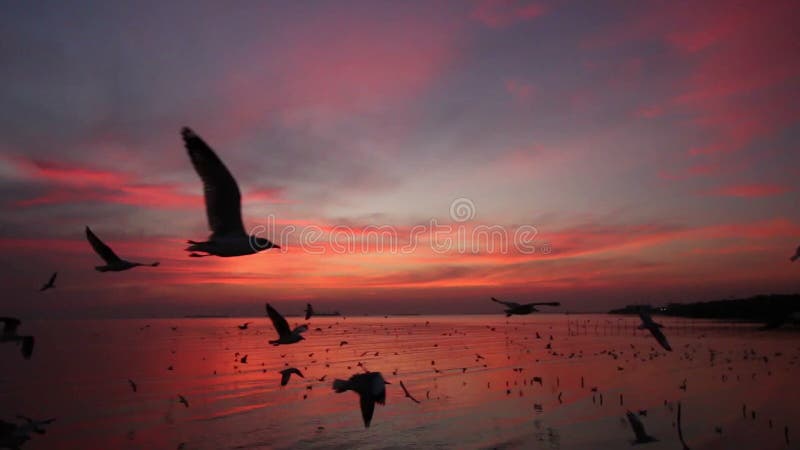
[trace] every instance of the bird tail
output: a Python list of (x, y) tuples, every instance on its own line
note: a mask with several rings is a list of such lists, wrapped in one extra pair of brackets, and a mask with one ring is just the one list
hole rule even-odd
[(333, 382), (333, 389), (338, 393), (345, 392), (349, 387), (349, 383), (347, 380), (335, 379)]

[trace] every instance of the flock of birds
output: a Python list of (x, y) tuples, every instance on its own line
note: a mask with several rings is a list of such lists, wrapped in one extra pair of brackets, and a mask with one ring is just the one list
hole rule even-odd
[[(222, 161), (205, 141), (188, 128), (182, 128), (181, 135), (191, 162), (203, 185), (207, 219), (211, 234), (206, 241), (188, 240), (187, 255), (194, 258), (211, 256), (226, 257), (244, 256), (279, 247), (268, 239), (248, 234), (244, 227), (241, 212), (241, 195), (237, 182)], [(373, 417), (376, 403), (383, 405), (386, 400), (386, 385), (390, 384), (380, 372), (371, 372), (364, 369), (364, 373), (357, 373), (346, 379), (335, 379), (331, 386), (336, 393), (352, 391), (358, 394), (364, 426), (369, 427)], [(19, 423), (0, 421), (0, 447), (18, 448), (31, 438), (32, 433), (41, 434), (45, 432), (44, 426), (52, 423), (54, 419), (38, 421), (18, 415)], [(160, 262), (145, 263), (126, 260), (120, 257), (86, 225), (85, 236), (94, 251), (105, 263), (94, 268), (99, 272), (120, 272), (143, 266), (158, 267)], [(302, 324), (292, 329), (285, 318), (268, 303), (265, 310), (277, 333), (277, 339), (267, 341), (273, 346), (290, 345), (304, 340), (303, 333), (308, 331), (308, 325)], [(26, 360), (32, 357), (35, 341), (33, 336), (19, 334), (20, 319), (11, 317), (0, 317), (3, 327), (0, 342), (13, 342), (20, 346), (22, 355)], [(536, 306), (560, 306), (558, 302), (519, 303), (499, 300), (492, 296), (491, 300), (504, 306), (506, 316), (531, 314), (539, 311)], [(664, 350), (673, 351), (660, 325), (653, 321), (646, 310), (639, 311), (641, 321), (639, 329), (648, 330)], [(638, 444), (656, 440), (647, 434), (638, 416), (629, 410), (626, 415)], [(281, 386), (287, 385), (293, 376), (305, 377), (295, 366), (281, 370)], [(39, 291), (54, 289), (58, 273), (54, 272)], [(400, 385), (405, 397), (416, 403), (420, 403), (401, 380)], [(305, 312), (306, 322), (314, 315), (313, 307), (308, 303)], [(178, 402), (189, 408), (189, 401), (180, 394)], [(798, 247), (790, 261), (800, 260), (800, 247)], [(132, 380), (128, 380), (132, 391), (137, 392), (137, 384)], [(245, 322), (237, 327), (245, 331), (252, 322)], [(680, 404), (678, 410), (678, 430), (680, 435)], [(244, 355), (240, 362), (245, 363), (248, 355)]]

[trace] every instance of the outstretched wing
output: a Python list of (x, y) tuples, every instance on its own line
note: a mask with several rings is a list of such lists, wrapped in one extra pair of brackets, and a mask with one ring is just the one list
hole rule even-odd
[(413, 397), (407, 389), (402, 380), (400, 381), (400, 385), (404, 392), (406, 397), (407, 397), (416, 403), (420, 403), (420, 401), (419, 401)]
[(57, 277), (58, 272), (54, 272), (51, 277), (48, 283), (48, 285), (53, 285)]
[(668, 342), (666, 337), (659, 327), (654, 324), (653, 326), (649, 327), (649, 329), (652, 334), (658, 342), (664, 349), (668, 351), (672, 351), (670, 344)]
[(521, 306), (519, 303), (502, 301), (497, 299), (498, 298), (491, 297), (491, 300), (498, 303), (502, 304), (510, 308), (517, 308)]
[(374, 413), (375, 401), (368, 395), (361, 394), (360, 397), (360, 405), (363, 419), (365, 427), (369, 427)]
[(268, 304), (266, 304), (266, 310), (268, 315), (272, 322), (274, 327), (280, 337), (291, 335), (291, 331), (289, 325), (285, 318), (278, 312)]
[(18, 327), (22, 323), (19, 319), (11, 317), (0, 317), (0, 322), (2, 322), (4, 326), (2, 331), (3, 335), (15, 335)]
[(100, 240), (91, 230), (87, 225), (85, 230), (87, 239), (91, 245), (93, 249), (107, 264), (111, 264), (122, 260), (114, 253), (112, 249)]
[(190, 128), (183, 128), (181, 132), (188, 154), (197, 173), (203, 182), (207, 217), (213, 238), (228, 234), (246, 234), (244, 228), (241, 216), (241, 195), (236, 181), (224, 164), (210, 147), (197, 135)]
[(626, 415), (633, 431), (634, 431), (637, 442), (643, 442), (649, 440), (650, 438), (645, 431), (644, 426), (640, 420), (630, 411), (627, 411)]

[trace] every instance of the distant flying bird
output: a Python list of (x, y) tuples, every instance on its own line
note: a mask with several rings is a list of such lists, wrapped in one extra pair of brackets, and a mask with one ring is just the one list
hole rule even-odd
[(0, 323), (3, 323), (3, 327), (2, 334), (0, 334), (0, 342), (14, 342), (18, 345), (21, 345), (21, 354), (26, 359), (30, 359), (32, 355), (35, 341), (33, 336), (24, 336), (17, 334), (17, 329), (21, 323), (19, 319), (11, 317), (0, 317)]
[(213, 255), (224, 257), (230, 257), (254, 254), (272, 248), (281, 248), (267, 239), (249, 235), (245, 231), (241, 215), (241, 195), (236, 181), (223, 163), (211, 148), (189, 128), (183, 128), (181, 132), (185, 146), (195, 170), (203, 182), (207, 219), (212, 233), (206, 242), (188, 241), (190, 245), (187, 249), (192, 257), (201, 257)]
[(642, 321), (642, 322), (637, 328), (641, 330), (648, 329), (658, 342), (664, 349), (668, 351), (672, 351), (671, 347), (661, 329), (664, 326), (653, 321), (649, 313), (645, 311), (640, 311), (639, 315)]
[(357, 374), (352, 376), (347, 380), (336, 379), (333, 383), (333, 388), (338, 394), (350, 390), (356, 392), (360, 398), (360, 406), (365, 427), (369, 427), (372, 419), (376, 402), (382, 405), (385, 404), (386, 393), (385, 384), (391, 384), (383, 380), (382, 375), (378, 372), (365, 372), (367, 373)]
[(505, 305), (508, 309), (504, 310), (508, 318), (512, 315), (525, 315), (540, 311), (535, 306), (560, 306), (560, 302), (536, 302), (524, 304), (520, 304), (515, 302), (508, 302), (499, 300), (491, 296), (492, 301)]
[(305, 311), (305, 320), (309, 320), (310, 318), (314, 313), (313, 309), (310, 303), (307, 303), (307, 305)]
[(790, 257), (790, 261), (794, 262), (795, 261), (799, 259), (800, 259), (800, 246), (798, 246), (794, 255)]
[(179, 403), (181, 403), (187, 408), (189, 407), (189, 403), (187, 399), (183, 396), (182, 395), (178, 395), (179, 399)]
[(133, 380), (129, 379), (128, 380), (129, 384), (132, 389), (132, 390), (135, 394), (137, 391), (137, 385)]
[(409, 392), (402, 381), (401, 379), (400, 384), (400, 385), (404, 392), (405, 397), (406, 397), (418, 404), (420, 403), (420, 401), (414, 398)]
[(41, 288), (40, 287), (40, 292), (50, 289), (54, 288), (55, 286), (54, 282), (55, 282), (57, 276), (57, 272), (54, 272), (51, 276), (47, 283), (43, 284)]
[(87, 225), (85, 231), (87, 239), (96, 253), (105, 261), (106, 266), (96, 266), (95, 269), (100, 272), (114, 271), (115, 272), (127, 270), (139, 266), (146, 266), (155, 267), (159, 265), (159, 262), (155, 262), (146, 264), (124, 260), (118, 257), (111, 248), (101, 241), (91, 230)]
[(302, 378), (304, 378), (303, 374), (296, 368), (292, 367), (280, 371), (281, 375), (281, 383), (280, 381), (281, 386), (286, 386), (288, 383), (292, 374), (296, 374)]
[(42, 427), (51, 423), (56, 419), (38, 420), (34, 420), (24, 416), (18, 415), (17, 418), (25, 423), (17, 424), (0, 420), (0, 448), (5, 448), (18, 449), (26, 442), (31, 439), (31, 433), (41, 434), (45, 434), (46, 430)]
[(658, 441), (653, 437), (648, 435), (646, 432), (643, 424), (635, 414), (629, 410), (626, 413), (627, 418), (635, 435), (635, 439), (634, 444), (648, 443), (649, 442)]
[(248, 329), (249, 324), (253, 323), (251, 322), (245, 322), (245, 323), (238, 325), (238, 327), (240, 330), (244, 330)]
[(279, 336), (278, 340), (270, 340), (269, 343), (273, 345), (292, 344), (304, 339), (301, 333), (307, 331), (308, 327), (305, 325), (301, 325), (292, 330), (290, 330), (288, 323), (283, 316), (268, 304), (266, 304), (267, 313), (271, 320)]

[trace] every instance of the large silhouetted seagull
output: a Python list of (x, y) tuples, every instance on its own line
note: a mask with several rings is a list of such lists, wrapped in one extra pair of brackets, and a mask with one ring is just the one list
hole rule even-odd
[(43, 284), (41, 288), (40, 287), (40, 292), (56, 287), (54, 283), (57, 277), (57, 272), (54, 272), (51, 276), (47, 283)]
[(799, 259), (800, 259), (800, 245), (796, 250), (795, 254), (794, 255), (790, 257), (790, 261), (794, 262), (795, 261)]
[(127, 270), (139, 266), (146, 266), (155, 267), (159, 265), (159, 262), (155, 262), (146, 264), (124, 260), (117, 256), (111, 248), (100, 240), (91, 230), (87, 225), (85, 231), (87, 239), (96, 253), (105, 261), (106, 266), (96, 266), (95, 269), (100, 272), (114, 271), (115, 272)]
[(280, 385), (285, 387), (288, 383), (292, 374), (296, 374), (302, 378), (304, 378), (303, 374), (296, 368), (292, 367), (280, 371), (281, 375), (281, 380)]
[(658, 342), (664, 349), (668, 351), (672, 351), (670, 344), (668, 342), (666, 337), (661, 330), (663, 326), (653, 321), (649, 313), (643, 310), (638, 313), (642, 321), (638, 328), (642, 330), (648, 329)]
[(230, 257), (254, 254), (272, 248), (281, 248), (267, 239), (248, 235), (244, 227), (241, 214), (241, 195), (236, 181), (224, 164), (209, 146), (189, 128), (183, 128), (181, 133), (192, 164), (203, 182), (207, 219), (212, 232), (207, 241), (200, 242), (189, 240), (190, 246), (186, 248), (192, 257), (200, 257), (214, 255), (222, 257)]
[(301, 325), (292, 330), (290, 328), (285, 318), (278, 312), (268, 304), (266, 304), (266, 311), (272, 322), (279, 336), (277, 340), (270, 340), (269, 343), (273, 345), (292, 344), (304, 339), (301, 333), (305, 332), (308, 328), (307, 325)]
[(18, 449), (26, 442), (31, 439), (31, 433), (45, 434), (46, 430), (42, 427), (53, 422), (56, 419), (38, 420), (34, 420), (27, 417), (18, 415), (17, 419), (22, 420), (23, 424), (17, 424), (0, 420), (0, 448)]
[(534, 306), (560, 306), (560, 302), (537, 302), (524, 304), (520, 304), (515, 302), (510, 302), (502, 301), (492, 297), (491, 300), (504, 305), (509, 309), (504, 310), (508, 318), (512, 315), (525, 315), (540, 311)]
[(336, 379), (333, 383), (333, 388), (338, 394), (350, 390), (356, 392), (360, 398), (360, 406), (365, 427), (369, 427), (372, 419), (376, 402), (382, 405), (385, 404), (386, 393), (385, 384), (390, 384), (383, 379), (382, 375), (378, 372), (367, 372), (351, 376), (349, 380)]
[(31, 358), (34, 346), (34, 336), (23, 336), (17, 334), (17, 329), (21, 323), (19, 319), (11, 317), (0, 317), (0, 323), (3, 323), (3, 327), (2, 334), (0, 334), (0, 342), (14, 342), (21, 346), (21, 354), (26, 360)]
[(647, 434), (643, 424), (635, 414), (629, 410), (626, 413), (627, 418), (635, 435), (635, 439), (634, 444), (648, 443), (649, 442), (657, 441), (657, 439)]

